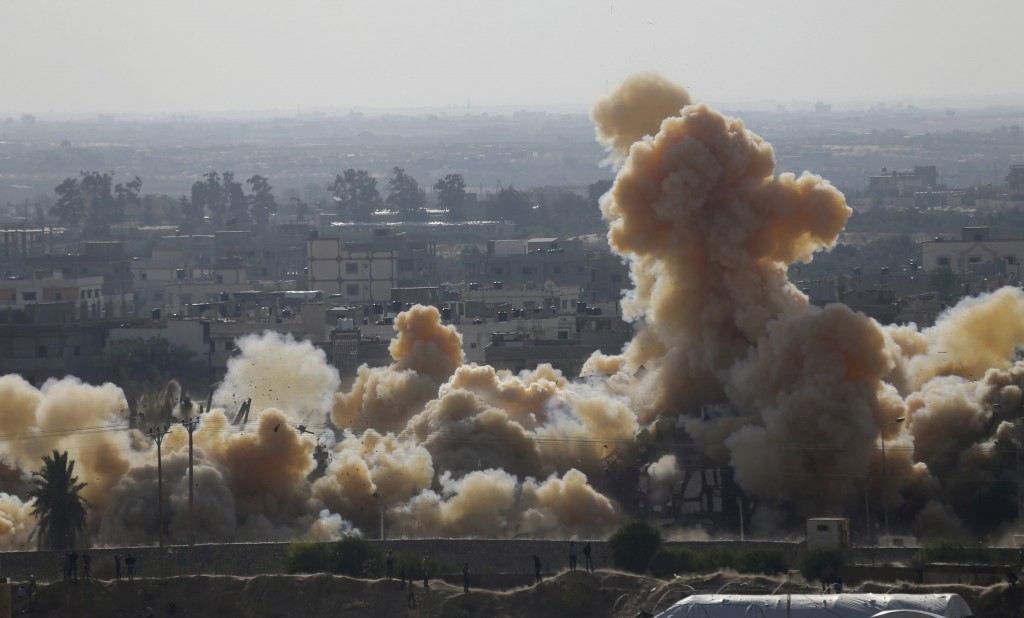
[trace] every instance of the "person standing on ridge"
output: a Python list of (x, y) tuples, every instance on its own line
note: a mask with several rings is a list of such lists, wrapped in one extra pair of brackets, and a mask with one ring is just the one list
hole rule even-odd
[(592, 551), (591, 544), (589, 541), (584, 545), (583, 552), (585, 560), (585, 569), (591, 573), (595, 572), (592, 559)]
[(541, 569), (541, 561), (537, 555), (533, 555), (534, 568), (535, 574), (535, 583), (539, 584), (542, 582)]
[(570, 541), (569, 553), (570, 571), (576, 571), (577, 563), (577, 547), (575, 541)]

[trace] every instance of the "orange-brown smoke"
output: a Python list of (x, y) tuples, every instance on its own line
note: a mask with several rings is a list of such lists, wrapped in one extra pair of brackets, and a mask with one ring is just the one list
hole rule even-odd
[[(629, 261), (633, 286), (622, 301), (624, 316), (636, 322), (636, 335), (624, 350), (604, 350), (588, 359), (575, 380), (544, 364), (519, 373), (465, 363), (459, 331), (443, 324), (436, 308), (416, 306), (397, 317), (389, 367), (360, 367), (353, 385), (344, 392), (324, 353), (308, 343), (270, 332), (244, 336), (193, 436), (196, 537), (202, 541), (308, 538), (328, 539), (351, 533), (376, 536), (382, 515), (388, 536), (588, 536), (606, 534), (634, 512), (639, 474), (647, 476), (650, 502), (666, 501), (692, 469), (684, 441), (732, 472), (759, 530), (801, 525), (802, 517), (862, 513), (865, 487), (871, 510), (878, 512), (885, 489), (895, 531), (956, 534), (996, 530), (1015, 519), (1016, 457), (1024, 398), (1024, 364), (1016, 353), (1024, 343), (1024, 292), (1009, 288), (963, 302), (945, 313), (932, 328), (886, 327), (840, 304), (816, 307), (786, 279), (787, 268), (833, 246), (851, 211), (841, 194), (820, 176), (776, 174), (773, 150), (740, 122), (692, 100), (686, 90), (650, 73), (631, 78), (594, 107), (598, 135), (619, 166), (615, 183), (601, 201), (611, 248)], [(0, 378), (0, 549), (24, 547), (35, 524), (25, 497), (32, 472), (51, 449), (68, 450), (90, 501), (89, 532), (98, 544), (154, 543), (162, 528), (168, 543), (185, 542), (188, 534), (188, 432), (174, 423), (163, 443), (163, 519), (159, 513), (156, 447), (140, 430), (129, 428), (123, 393), (114, 385), (91, 386), (70, 378), (34, 388), (16, 375)], [(231, 424), (240, 403), (254, 401), (248, 423)]]

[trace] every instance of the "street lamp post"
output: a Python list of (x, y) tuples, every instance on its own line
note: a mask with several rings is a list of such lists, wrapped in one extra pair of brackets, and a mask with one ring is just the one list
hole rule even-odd
[(164, 541), (163, 495), (162, 488), (162, 459), (161, 446), (163, 440), (170, 429), (169, 423), (162, 426), (157, 426), (149, 429), (148, 435), (156, 442), (158, 453), (158, 509), (159, 547), (161, 551), (161, 560), (163, 555)]
[(895, 420), (883, 425), (880, 432), (882, 452), (883, 505), (885, 534), (887, 543), (891, 546), (891, 539), (889, 526), (887, 480), (886, 464), (885, 441), (884, 430), (889, 426), (904, 422), (905, 417), (900, 417)]
[[(194, 549), (194, 467), (193, 444), (193, 433), (198, 428), (200, 421), (199, 416), (195, 417), (188, 417), (182, 420), (181, 423), (188, 433), (189, 439), (188, 447), (189, 451), (189, 458), (188, 462), (189, 468), (189, 516), (188, 520), (189, 540), (189, 552), (188, 559), (190, 576), (194, 574), (194, 563), (193, 559)], [(203, 409), (201, 405), (199, 407), (199, 415), (203, 414)], [(186, 411), (191, 410), (191, 402), (185, 410)]]

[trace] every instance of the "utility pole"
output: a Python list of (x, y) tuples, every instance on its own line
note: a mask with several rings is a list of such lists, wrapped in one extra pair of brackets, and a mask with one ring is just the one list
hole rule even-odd
[[(193, 434), (199, 425), (199, 417), (198, 415), (194, 418), (190, 417), (186, 417), (181, 423), (188, 433), (189, 439), (188, 447), (189, 457), (189, 516), (188, 520), (189, 524), (189, 553), (188, 557), (189, 571), (189, 575), (194, 575), (194, 542), (195, 538), (194, 531), (194, 465)], [(202, 405), (199, 408), (199, 416), (203, 412)], [(191, 403), (187, 406), (186, 411), (191, 408)]]
[(161, 557), (161, 565), (163, 560), (164, 538), (163, 496), (162, 485), (162, 457), (161, 446), (163, 440), (170, 429), (170, 424), (168, 423), (162, 427), (158, 426), (150, 428), (148, 434), (156, 443), (158, 451), (158, 493), (159, 517), (158, 521), (159, 535), (159, 545)]
[(885, 529), (886, 541), (891, 547), (892, 541), (890, 534), (888, 511), (887, 477), (886, 464), (885, 441), (884, 430), (889, 426), (904, 422), (905, 417), (901, 417), (883, 425), (880, 433), (882, 452), (882, 466), (883, 498), (884, 524)]

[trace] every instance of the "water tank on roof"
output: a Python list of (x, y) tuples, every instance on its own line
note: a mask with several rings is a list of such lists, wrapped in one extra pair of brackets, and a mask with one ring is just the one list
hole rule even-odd
[(400, 312), (402, 309), (402, 304), (401, 302), (396, 300), (397, 301), (392, 301), (391, 306), (391, 311), (394, 312)]
[(508, 321), (508, 312), (504, 311), (499, 311), (497, 314), (497, 320), (500, 322), (504, 322)]
[(151, 319), (155, 321), (159, 321), (161, 317), (161, 310), (158, 308), (154, 308), (151, 312)]
[(350, 318), (338, 318), (336, 324), (336, 329), (340, 331), (350, 331), (354, 329), (354, 321)]
[(584, 301), (578, 301), (576, 307), (576, 313), (581, 314), (587, 314), (587, 303)]
[(373, 306), (373, 313), (377, 315), (383, 314), (383, 305), (380, 303), (374, 303)]
[(494, 290), (502, 290), (503, 286), (502, 282), (498, 281), (499, 282), (493, 282), (492, 286)]
[(450, 307), (446, 307), (441, 309), (441, 317), (443, 321), (450, 321), (452, 318), (452, 311)]

